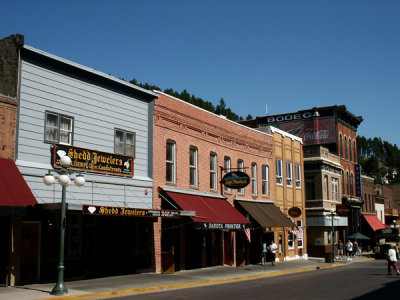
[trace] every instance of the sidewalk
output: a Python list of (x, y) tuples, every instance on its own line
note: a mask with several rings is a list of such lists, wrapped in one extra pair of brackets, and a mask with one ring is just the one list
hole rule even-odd
[(325, 268), (342, 266), (346, 264), (370, 260), (371, 258), (364, 257), (356, 258), (351, 261), (339, 261), (336, 263), (325, 263), (323, 258), (310, 258), (307, 260), (295, 260), (280, 262), (273, 266), (269, 264), (264, 266), (258, 265), (250, 265), (242, 267), (218, 266), (192, 270), (181, 271), (171, 274), (161, 274), (149, 273), (110, 277), (75, 281), (66, 281), (65, 285), (68, 289), (68, 294), (63, 296), (54, 296), (49, 294), (55, 283), (29, 285), (14, 287), (0, 286), (0, 300), (13, 299), (23, 300), (40, 299), (98, 299), (111, 296), (132, 294), (170, 289), (221, 283), (275, 276), (291, 273), (310, 271)]

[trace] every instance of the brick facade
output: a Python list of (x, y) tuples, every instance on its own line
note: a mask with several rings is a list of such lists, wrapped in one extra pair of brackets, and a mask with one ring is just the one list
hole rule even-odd
[[(261, 195), (262, 188), (261, 171), (261, 165), (270, 165), (270, 188), (275, 182), (272, 175), (273, 165), (273, 136), (245, 127), (160, 92), (159, 98), (155, 101), (154, 114), (154, 208), (162, 207), (162, 200), (157, 192), (157, 187), (167, 185), (179, 188), (190, 189), (202, 192), (214, 193), (218, 195), (222, 194), (220, 185), (221, 175), (220, 168), (224, 166), (224, 158), (229, 157), (231, 161), (231, 168), (236, 168), (238, 160), (243, 160), (246, 173), (250, 172), (251, 163), (258, 165), (257, 195), (252, 195), (250, 184), (246, 187), (244, 193), (239, 197), (258, 200), (272, 200), (276, 198), (272, 187), (268, 196)], [(176, 183), (172, 184), (166, 182), (166, 147), (167, 141), (173, 141), (176, 146)], [(156, 272), (162, 271), (162, 228), (163, 221), (159, 220), (154, 226), (155, 262)], [(191, 146), (196, 148), (198, 152), (198, 187), (192, 187), (189, 183), (189, 150)], [(210, 153), (215, 153), (217, 157), (217, 164), (218, 182), (216, 190), (210, 190)], [(234, 205), (234, 199), (238, 194), (238, 190), (232, 190), (224, 195), (230, 204)], [(233, 266), (238, 262), (238, 258), (233, 258)], [(233, 241), (236, 234), (232, 231)], [(186, 267), (182, 263), (181, 269)]]
[(17, 114), (17, 100), (2, 96), (0, 96), (0, 157), (5, 158), (14, 159), (15, 153), (15, 146)]

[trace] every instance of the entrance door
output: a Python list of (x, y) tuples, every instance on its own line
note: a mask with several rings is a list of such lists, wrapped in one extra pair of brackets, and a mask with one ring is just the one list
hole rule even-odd
[(231, 232), (224, 232), (223, 235), (224, 242), (223, 240), (224, 246), (224, 264), (227, 265), (231, 265), (233, 264), (232, 257), (232, 237)]
[(278, 235), (278, 244), (277, 259), (278, 257), (280, 261), (283, 261), (284, 259), (284, 246), (285, 248), (284, 239), (284, 233), (280, 232), (276, 235)]
[(40, 251), (39, 247), (40, 243), (40, 222), (22, 222), (21, 237), (21, 281), (25, 283), (28, 282), (34, 282), (39, 280), (39, 255)]

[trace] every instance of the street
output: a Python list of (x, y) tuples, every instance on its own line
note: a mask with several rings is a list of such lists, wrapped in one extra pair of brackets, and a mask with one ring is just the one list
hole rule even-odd
[(397, 299), (395, 295), (399, 295), (400, 291), (400, 278), (394, 275), (387, 275), (387, 268), (385, 260), (376, 260), (337, 267), (267, 278), (242, 281), (230, 283), (171, 290), (162, 292), (140, 294), (118, 297), (113, 297), (113, 299), (187, 299), (193, 300), (198, 299), (306, 299), (381, 299), (387, 297), (393, 299)]

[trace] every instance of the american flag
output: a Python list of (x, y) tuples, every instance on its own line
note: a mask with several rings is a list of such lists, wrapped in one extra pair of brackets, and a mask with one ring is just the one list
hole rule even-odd
[(250, 244), (251, 242), (251, 235), (250, 228), (245, 228), (244, 231), (247, 238), (249, 242)]
[(298, 226), (297, 230), (291, 230), (290, 232), (294, 234), (299, 237), (300, 236), (302, 235), (303, 231), (301, 226)]

